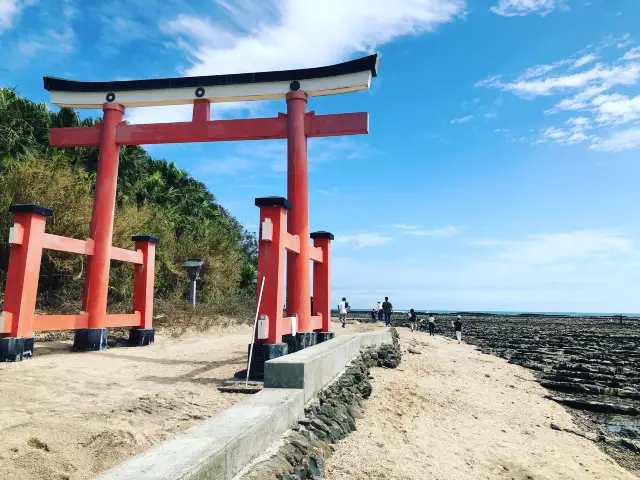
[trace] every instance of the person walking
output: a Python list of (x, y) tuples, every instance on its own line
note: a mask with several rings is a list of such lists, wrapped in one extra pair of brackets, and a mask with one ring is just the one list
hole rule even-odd
[(376, 310), (374, 309), (372, 309), (371, 316), (371, 321), (375, 323), (376, 319)]
[(383, 319), (383, 314), (382, 303), (379, 301), (378, 300), (376, 307), (378, 318), (378, 320), (380, 323)]
[(415, 331), (417, 319), (414, 309), (410, 309), (409, 316), (410, 331)]
[(347, 314), (349, 309), (349, 305), (345, 297), (343, 297), (341, 302), (338, 304), (339, 316), (341, 324), (342, 324), (342, 329), (346, 327)]
[(430, 314), (428, 314), (428, 321), (429, 335), (431, 336), (435, 336), (435, 318)]
[(384, 311), (385, 323), (386, 327), (390, 327), (391, 325), (391, 314), (393, 310), (393, 306), (392, 305), (389, 301), (388, 297), (385, 297), (385, 300), (382, 305), (383, 313)]
[(459, 344), (461, 343), (462, 327), (461, 317), (462, 316), (458, 315), (454, 323), (455, 334)]

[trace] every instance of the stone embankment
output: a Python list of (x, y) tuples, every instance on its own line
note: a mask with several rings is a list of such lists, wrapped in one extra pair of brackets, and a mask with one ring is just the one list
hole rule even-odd
[(295, 480), (323, 478), (325, 461), (333, 452), (333, 445), (356, 429), (356, 419), (360, 417), (360, 413), (372, 391), (370, 380), (369, 369), (373, 367), (395, 368), (401, 361), (398, 331), (392, 328), (393, 344), (365, 348), (358, 357), (351, 362), (342, 375), (318, 394), (305, 408), (305, 417), (299, 420), (298, 425), (284, 435), (282, 444), (271, 457), (252, 466), (250, 470), (241, 477), (242, 480)]

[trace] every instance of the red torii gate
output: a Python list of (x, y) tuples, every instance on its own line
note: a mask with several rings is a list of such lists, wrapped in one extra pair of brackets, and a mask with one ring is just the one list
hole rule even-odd
[[(258, 290), (265, 276), (265, 295), (260, 309), (261, 327), (256, 334), (257, 349), (254, 354), (256, 373), (260, 374), (265, 360), (317, 343), (317, 332), (324, 332), (319, 341), (330, 338), (329, 243), (334, 236), (327, 232), (309, 233), (308, 203), (307, 138), (368, 133), (368, 113), (321, 115), (306, 111), (308, 97), (352, 92), (369, 88), (372, 76), (376, 76), (379, 56), (375, 54), (345, 63), (317, 68), (241, 74), (108, 82), (80, 82), (50, 77), (44, 77), (44, 87), (51, 92), (52, 103), (63, 107), (104, 109), (103, 123), (92, 127), (50, 129), (50, 144), (55, 147), (96, 146), (100, 147), (90, 238), (86, 241), (57, 237), (57, 247), (52, 247), (51, 235), (44, 234), (44, 218), (53, 212), (37, 205), (15, 207), (21, 242), (12, 243), (10, 270), (14, 282), (7, 282), (7, 299), (0, 322), (0, 361), (28, 357), (33, 331), (77, 328), (74, 348), (81, 350), (98, 350), (106, 347), (107, 327), (132, 325), (133, 344), (153, 343), (151, 323), (153, 304), (153, 247), (158, 239), (146, 236), (136, 236), (136, 252), (113, 248), (112, 239), (120, 145), (129, 145), (275, 139), (288, 139), (287, 199), (275, 196), (255, 200), (261, 209), (258, 278)], [(80, 315), (36, 320), (34, 313), (37, 276), (33, 271), (36, 260), (39, 265), (42, 248), (51, 248), (89, 255), (83, 302), (83, 311)], [(134, 293), (134, 312), (127, 316), (106, 315), (110, 259), (130, 261), (140, 264), (136, 279), (139, 286)], [(286, 98), (287, 112), (276, 117), (233, 120), (210, 120), (210, 103), (268, 99)], [(194, 104), (192, 122), (130, 125), (122, 120), (126, 107)], [(287, 263), (286, 319), (282, 315), (285, 251), (289, 252)], [(314, 313), (310, 306), (310, 261), (314, 262)], [(21, 224), (37, 225), (32, 236)], [(29, 211), (28, 220), (17, 218)], [(314, 238), (314, 247), (309, 245), (309, 238)]]

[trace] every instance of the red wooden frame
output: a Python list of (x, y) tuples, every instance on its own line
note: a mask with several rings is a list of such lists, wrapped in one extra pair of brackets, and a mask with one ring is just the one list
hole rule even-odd
[[(48, 249), (91, 256), (94, 252), (94, 240), (81, 240), (44, 233), (46, 218), (39, 212), (23, 212), (15, 214), (14, 234), (11, 240), (11, 249), (8, 278), (6, 289), (4, 310), (0, 318), (0, 334), (8, 334), (12, 336), (29, 337), (36, 331), (68, 330), (89, 328), (90, 318), (88, 313), (84, 312), (74, 315), (35, 315), (34, 310), (42, 251)], [(146, 241), (136, 241), (136, 250), (128, 250), (111, 246), (110, 259), (134, 263), (136, 270), (134, 277), (134, 312), (129, 314), (118, 314), (106, 315), (100, 327), (128, 327), (151, 328), (150, 312), (147, 306), (152, 299), (153, 291), (153, 282), (144, 277), (146, 272), (152, 271), (155, 254), (155, 243), (151, 240)], [(23, 268), (22, 259), (29, 258), (34, 268)], [(16, 281), (21, 271), (25, 271), (22, 283)]]

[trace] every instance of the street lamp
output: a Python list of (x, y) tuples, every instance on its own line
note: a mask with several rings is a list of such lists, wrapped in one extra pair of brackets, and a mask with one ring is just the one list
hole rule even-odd
[(182, 266), (186, 271), (190, 282), (189, 289), (189, 299), (193, 307), (195, 308), (196, 300), (196, 281), (200, 279), (200, 271), (205, 262), (201, 259), (189, 259), (184, 262)]

